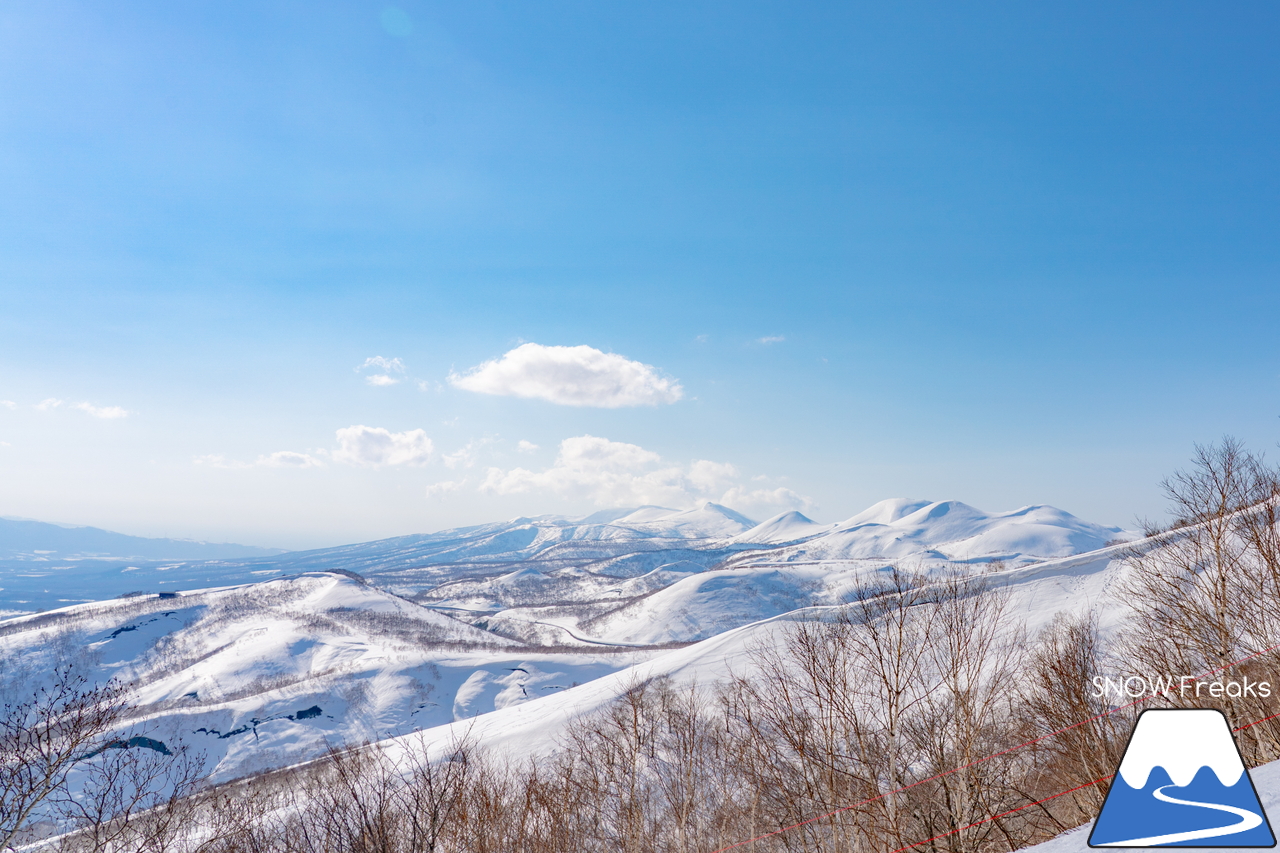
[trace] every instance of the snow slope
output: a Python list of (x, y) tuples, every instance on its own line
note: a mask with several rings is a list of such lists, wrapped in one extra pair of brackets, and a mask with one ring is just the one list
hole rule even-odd
[(330, 744), (357, 743), (429, 728), (565, 690), (636, 662), (635, 652), (567, 653), (531, 648), (465, 624), (340, 574), (311, 573), (247, 586), (181, 593), (170, 597), (147, 596), (75, 606), (0, 623), (0, 655), (27, 672), (18, 674), (23, 684), (41, 679), (68, 650), (79, 650), (77, 663), (91, 680), (100, 684), (113, 676), (142, 684), (133, 700), (153, 736), (167, 743), (180, 741), (208, 754), (217, 780), (314, 757)]

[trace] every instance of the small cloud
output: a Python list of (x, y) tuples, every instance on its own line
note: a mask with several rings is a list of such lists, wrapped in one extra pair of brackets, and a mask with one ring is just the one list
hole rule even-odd
[(696, 336), (694, 340), (698, 343), (707, 343), (709, 340), (709, 335), (705, 334), (701, 334)]
[(487, 361), (463, 374), (450, 373), (449, 384), (461, 389), (484, 394), (546, 400), (561, 405), (612, 408), (676, 403), (683, 395), (683, 390), (676, 379), (663, 376), (652, 366), (588, 346), (546, 346), (534, 343), (526, 343), (508, 352), (498, 359)]
[(584, 498), (604, 506), (630, 506), (648, 504), (676, 507), (693, 507), (709, 500), (737, 507), (767, 509), (810, 506), (809, 499), (788, 489), (749, 489), (740, 484), (740, 474), (732, 464), (707, 460), (696, 460), (684, 465), (664, 462), (658, 454), (636, 445), (588, 435), (563, 439), (553, 465), (543, 470), (489, 468), (480, 491), (504, 495), (534, 492), (548, 492), (571, 498)]
[(404, 465), (423, 465), (429, 460), (433, 451), (433, 443), (423, 430), (419, 429), (396, 433), (386, 429), (356, 425), (337, 430), (338, 449), (330, 454), (334, 461), (355, 465), (373, 467)]
[(456, 481), (444, 481), (426, 486), (425, 492), (427, 497), (434, 497), (456, 491), (462, 488), (465, 484), (465, 480), (460, 480)]
[(778, 335), (776, 336), (767, 336), (757, 339), (757, 343), (764, 345), (770, 345), (783, 342), (786, 340), (785, 336)]
[(444, 455), (442, 460), (446, 467), (453, 469), (461, 467), (471, 468), (476, 462), (476, 451), (481, 447), (489, 443), (488, 439), (470, 441), (463, 447), (453, 453)]
[(719, 501), (723, 504), (739, 508), (749, 512), (754, 511), (760, 514), (786, 509), (806, 510), (814, 506), (811, 499), (783, 486), (773, 489), (747, 489), (735, 486), (724, 493)]
[(246, 463), (233, 460), (228, 460), (225, 456), (218, 454), (206, 454), (208, 455), (197, 456), (193, 458), (193, 463), (200, 466), (221, 469), (243, 469), (253, 467)]
[(7, 400), (0, 400), (0, 406), (13, 410), (17, 408), (17, 404), (15, 402)]
[(398, 357), (389, 359), (379, 356), (374, 356), (366, 359), (362, 365), (356, 368), (356, 372), (372, 368), (380, 369), (386, 372), (393, 372), (404, 373), (406, 368), (402, 360)]
[(373, 386), (384, 387), (396, 384), (402, 380), (390, 374), (405, 374), (406, 368), (402, 360), (398, 357), (389, 359), (381, 356), (374, 356), (366, 359), (364, 363), (355, 369), (357, 373), (366, 370), (379, 370), (383, 372), (366, 376), (366, 382)]
[(523, 439), (518, 442), (517, 448), (518, 452), (525, 453), (531, 453), (537, 451), (540, 447), (536, 444)]
[(283, 468), (303, 468), (324, 467), (324, 463), (319, 459), (304, 453), (286, 450), (275, 452), (269, 455), (259, 456), (255, 464), (259, 466)]
[(9, 442), (5, 441), (0, 441), (0, 447), (10, 447), (12, 446)]
[(102, 419), (118, 419), (127, 417), (130, 412), (118, 406), (98, 407), (86, 402), (81, 402), (72, 407), (78, 410), (83, 411), (94, 417)]
[(434, 383), (429, 380), (420, 380), (415, 380), (419, 391), (428, 392), (434, 390), (438, 392), (444, 388), (439, 382)]
[(64, 401), (60, 399), (52, 398), (48, 398), (34, 406), (34, 408), (40, 411), (48, 411), (62, 406)]

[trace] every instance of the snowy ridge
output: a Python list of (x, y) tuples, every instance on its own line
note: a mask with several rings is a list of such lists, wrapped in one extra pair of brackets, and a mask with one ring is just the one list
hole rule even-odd
[(987, 513), (958, 501), (933, 502), (896, 499), (883, 501), (803, 543), (780, 549), (774, 556), (791, 562), (809, 559), (895, 559), (914, 558), (924, 561), (969, 561), (991, 559), (1026, 562), (1038, 559), (1061, 557), (1096, 550), (1116, 539), (1135, 537), (1119, 527), (1106, 527), (1086, 522), (1062, 510), (1046, 506), (1030, 506), (1009, 512)]

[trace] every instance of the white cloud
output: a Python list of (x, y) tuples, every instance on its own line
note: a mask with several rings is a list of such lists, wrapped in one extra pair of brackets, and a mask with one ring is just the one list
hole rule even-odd
[(537, 451), (540, 447), (538, 445), (523, 439), (518, 442), (517, 450), (522, 453), (529, 453)]
[(210, 454), (194, 457), (194, 464), (213, 468), (231, 470), (241, 470), (255, 467), (300, 468), (324, 467), (323, 461), (304, 453), (286, 450), (259, 456), (253, 464), (227, 458), (220, 454)]
[(62, 406), (64, 401), (54, 398), (48, 398), (34, 406), (34, 408), (40, 411), (48, 411)]
[(780, 343), (786, 340), (785, 336), (778, 335), (776, 336), (765, 336), (758, 339), (757, 342), (763, 345), (770, 345), (776, 343)]
[(78, 410), (83, 411), (94, 417), (102, 419), (115, 419), (124, 418), (130, 415), (128, 411), (118, 406), (98, 407), (86, 402), (81, 402), (72, 407)]
[(383, 428), (356, 425), (335, 431), (339, 447), (330, 454), (335, 461), (361, 466), (378, 467), (385, 465), (421, 465), (429, 461), (433, 450), (433, 443), (421, 429), (395, 433)]
[(428, 485), (425, 490), (426, 497), (433, 497), (456, 491), (462, 488), (465, 484), (464, 480), (456, 481), (444, 481)]
[(480, 489), (502, 495), (547, 491), (567, 498), (585, 498), (604, 506), (628, 506), (640, 504), (655, 504), (680, 508), (696, 506), (709, 500), (750, 509), (785, 506), (808, 506), (808, 500), (789, 490), (746, 489), (739, 484), (740, 475), (732, 464), (697, 459), (687, 465), (664, 464), (659, 455), (636, 445), (588, 435), (563, 439), (553, 465), (541, 471), (490, 468)]
[(406, 370), (404, 363), (400, 358), (385, 358), (381, 356), (374, 356), (366, 359), (364, 363), (355, 369), (358, 372), (371, 369), (381, 370), (382, 372), (366, 376), (366, 383), (375, 386), (384, 387), (397, 384), (401, 379), (390, 374), (397, 373), (403, 375)]
[(737, 508), (749, 514), (754, 510), (757, 516), (774, 514), (783, 509), (792, 509), (805, 510), (813, 506), (812, 500), (788, 488), (780, 487), (773, 489), (746, 489), (735, 485), (722, 496), (721, 503)]
[(15, 402), (7, 400), (0, 400), (0, 406), (13, 410), (17, 408), (17, 404)]
[(461, 467), (470, 468), (475, 464), (477, 452), (480, 448), (489, 443), (489, 439), (471, 440), (463, 447), (453, 453), (442, 456), (442, 460), (446, 467), (453, 469)]
[(286, 450), (275, 452), (269, 455), (259, 456), (255, 464), (259, 466), (272, 467), (305, 468), (323, 467), (325, 463), (309, 454)]
[(483, 394), (539, 399), (562, 405), (612, 408), (676, 403), (683, 395), (683, 390), (676, 379), (661, 376), (654, 367), (588, 346), (549, 346), (527, 343), (513, 349), (498, 359), (487, 361), (463, 374), (450, 374), (449, 381), (454, 387)]
[(379, 356), (374, 356), (366, 359), (364, 363), (356, 369), (358, 371), (373, 368), (377, 368), (387, 372), (395, 372), (404, 373), (406, 368), (403, 361), (397, 357), (389, 359)]
[(225, 456), (218, 454), (208, 454), (199, 456), (193, 458), (193, 463), (196, 465), (220, 469), (243, 469), (251, 467), (249, 464), (234, 460), (228, 460)]

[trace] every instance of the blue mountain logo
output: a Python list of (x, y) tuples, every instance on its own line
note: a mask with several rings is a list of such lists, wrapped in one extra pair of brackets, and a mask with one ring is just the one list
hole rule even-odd
[(1275, 847), (1276, 840), (1223, 713), (1208, 709), (1147, 710), (1139, 717), (1109, 792), (1089, 838), (1088, 846), (1129, 848), (1171, 846), (1210, 847)]

